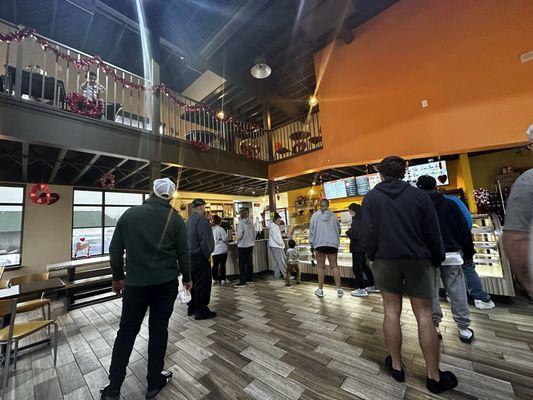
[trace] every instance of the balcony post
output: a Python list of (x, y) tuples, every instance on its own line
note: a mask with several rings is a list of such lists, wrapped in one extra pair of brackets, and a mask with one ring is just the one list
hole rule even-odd
[(263, 107), (263, 128), (265, 133), (267, 144), (267, 161), (269, 162), (273, 161), (273, 153), (271, 133), (271, 117), (270, 106), (268, 102), (264, 100)]
[[(22, 40), (18, 42), (17, 47), (16, 69), (15, 76), (15, 86), (14, 97), (17, 99), (21, 99), (22, 93), (22, 85), (23, 63), (23, 54), (24, 46), (23, 48), (24, 41)], [(43, 75), (42, 79), (44, 82), (45, 76)]]
[[(158, 135), (160, 134), (161, 116), (161, 111), (160, 104), (161, 93), (152, 92), (151, 101), (151, 114), (152, 123), (151, 125), (153, 134)], [(153, 81), (152, 83), (154, 87), (160, 84), (160, 68), (159, 64), (156, 60), (152, 58), (151, 62), (152, 76)]]
[(272, 218), (274, 212), (276, 211), (276, 192), (275, 181), (269, 179), (268, 183), (268, 187), (269, 205), (269, 210)]

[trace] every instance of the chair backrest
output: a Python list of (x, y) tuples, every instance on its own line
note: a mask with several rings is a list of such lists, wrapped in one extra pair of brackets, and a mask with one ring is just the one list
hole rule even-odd
[(39, 281), (48, 280), (49, 278), (49, 273), (47, 272), (45, 273), (40, 273), (24, 275), (19, 276), (11, 278), (9, 282), (11, 286), (16, 285), (17, 285)]
[(3, 266), (1, 267), (0, 268), (0, 279), (2, 279), (3, 274), (5, 270), (5, 267)]
[(4, 280), (0, 279), (0, 289), (3, 289), (8, 287), (9, 285), (9, 280)]
[(12, 315), (12, 320), (15, 318), (13, 318), (15, 311), (16, 313), (16, 299), (10, 299), (6, 300), (0, 300), (0, 317), (3, 317), (7, 315)]

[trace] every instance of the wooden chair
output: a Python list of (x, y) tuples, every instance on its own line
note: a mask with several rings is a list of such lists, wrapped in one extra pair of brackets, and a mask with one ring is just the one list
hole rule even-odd
[(4, 271), (5, 271), (5, 267), (3, 266), (1, 267), (0, 268), (0, 280), (2, 279)]
[[(51, 319), (51, 300), (44, 298), (44, 292), (43, 292), (40, 299), (25, 301), (17, 304), (17, 313), (21, 313), (28, 312), (40, 309), (42, 310), (43, 321), (46, 319), (45, 307), (49, 308), (48, 309), (48, 319)], [(9, 280), (9, 286), (24, 284), (33, 282), (38, 281), (49, 280), (49, 273), (47, 272), (45, 273), (40, 273), (24, 275), (14, 277)]]
[(9, 324), (0, 330), (0, 345), (6, 345), (6, 350), (4, 368), (2, 375), (2, 399), (5, 399), (7, 395), (9, 370), (10, 364), (11, 351), (14, 343), (14, 369), (16, 369), (18, 350), (18, 344), (20, 340), (33, 334), (43, 329), (48, 328), (52, 325), (55, 327), (53, 340), (54, 352), (54, 368), (56, 364), (57, 354), (57, 342), (58, 326), (55, 320), (47, 320), (26, 322), (17, 324), (15, 321), (17, 309), (17, 299), (11, 300), (0, 300), (0, 316), (4, 319), (9, 318)]

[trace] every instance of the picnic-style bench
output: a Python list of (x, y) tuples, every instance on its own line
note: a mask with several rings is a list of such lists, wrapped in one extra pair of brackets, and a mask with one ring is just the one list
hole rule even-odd
[(65, 307), (70, 310), (92, 304), (98, 303), (120, 297), (112, 291), (112, 276), (108, 256), (94, 258), (74, 260), (61, 263), (47, 265), (47, 270), (52, 273), (59, 271), (66, 271), (65, 294)]

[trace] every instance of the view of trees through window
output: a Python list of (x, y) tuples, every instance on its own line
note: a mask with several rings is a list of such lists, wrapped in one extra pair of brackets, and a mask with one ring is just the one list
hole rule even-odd
[(72, 258), (78, 258), (108, 254), (109, 252), (109, 247), (114, 231), (117, 222), (121, 215), (130, 207), (142, 204), (145, 195), (141, 193), (119, 192), (111, 192), (88, 190), (74, 190), (73, 217), (72, 242)]

